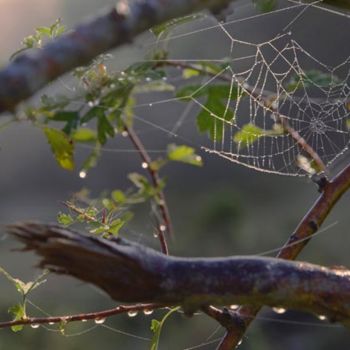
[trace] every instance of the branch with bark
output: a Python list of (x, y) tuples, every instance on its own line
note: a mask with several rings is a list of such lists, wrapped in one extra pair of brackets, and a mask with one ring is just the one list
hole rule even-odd
[(131, 42), (134, 37), (156, 25), (171, 19), (206, 9), (216, 12), (226, 7), (232, 0), (159, 0), (135, 1), (119, 0), (114, 7), (106, 11), (99, 16), (79, 26), (67, 34), (60, 37), (33, 53), (20, 55), (6, 67), (0, 71), (0, 112), (13, 111), (18, 104), (34, 94), (50, 82), (77, 67), (87, 64), (99, 55), (107, 51)]
[(41, 258), (40, 267), (46, 267), (55, 272), (70, 275), (101, 288), (116, 301), (136, 303), (155, 303), (165, 305), (181, 305), (188, 315), (203, 307), (210, 305), (248, 304), (258, 306), (267, 305), (302, 310), (324, 315), (333, 321), (347, 322), (350, 317), (350, 271), (342, 269), (331, 269), (303, 262), (292, 262), (280, 259), (250, 256), (240, 256), (224, 258), (183, 258), (167, 256), (147, 247), (118, 238), (110, 240), (87, 236), (55, 225), (26, 223), (10, 226), (8, 230), (10, 234), (14, 235), (25, 244), (24, 250), (34, 250)]

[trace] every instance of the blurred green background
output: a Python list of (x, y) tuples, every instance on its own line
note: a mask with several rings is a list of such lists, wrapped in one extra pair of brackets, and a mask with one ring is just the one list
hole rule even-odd
[[(199, 169), (180, 164), (171, 164), (162, 174), (168, 178), (166, 193), (174, 224), (176, 236), (170, 245), (171, 253), (186, 256), (220, 256), (242, 254), (257, 254), (281, 246), (318, 195), (316, 186), (306, 178), (284, 177), (256, 172), (202, 152), (205, 166)], [(20, 245), (5, 234), (5, 224), (25, 220), (55, 221), (57, 212), (63, 209), (61, 203), (83, 187), (90, 188), (96, 196), (102, 191), (129, 186), (126, 180), (127, 173), (142, 170), (138, 156), (130, 153), (104, 152), (99, 165), (83, 180), (79, 178), (78, 171), (69, 174), (57, 166), (42, 133), (28, 124), (22, 123), (0, 131), (0, 157), (1, 161), (0, 182), (0, 265), (13, 275), (28, 281), (40, 273), (33, 267), (37, 260), (33, 255), (10, 251)], [(151, 316), (139, 315), (133, 318), (123, 315), (109, 319), (104, 326), (95, 326), (93, 322), (68, 325), (66, 337), (45, 328), (33, 329), (29, 327), (16, 334), (7, 329), (0, 332), (0, 349), (87, 349), (147, 349), (151, 335), (149, 327), (153, 316), (160, 318), (162, 311)], [(239, 349), (307, 350), (350, 349), (350, 334), (341, 327), (319, 322), (316, 317), (290, 311), (278, 316), (266, 308), (252, 326)], [(68, 29), (114, 2), (86, 0), (0, 0), (1, 51), (0, 62), (5, 65), (10, 55), (20, 47), (20, 41), (39, 25), (50, 25), (60, 16)], [(339, 16), (310, 8), (292, 25), (292, 36), (318, 58), (330, 65), (336, 65), (349, 56), (349, 18)], [(49, 275), (47, 283), (32, 294), (30, 300), (48, 313), (54, 315), (93, 311), (111, 307), (116, 304), (96, 288), (67, 277)], [(324, 265), (350, 265), (348, 247), (350, 242), (348, 217), (350, 197), (348, 193), (333, 211), (324, 226), (337, 223), (315, 238), (301, 254), (300, 259)], [(222, 330), (217, 330), (217, 324), (202, 314), (189, 319), (177, 313), (165, 324), (160, 349), (186, 349), (220, 337)], [(226, 26), (237, 37), (258, 43), (272, 38), (297, 16), (301, 8), (257, 17)], [(168, 48), (175, 57), (209, 58), (227, 54), (229, 42), (219, 29), (173, 41)], [(140, 122), (135, 126), (149, 149), (164, 149), (167, 143), (191, 141), (201, 147), (202, 141), (195, 129), (194, 115), (189, 115), (177, 131), (179, 138), (173, 138), (158, 129)], [(124, 232), (123, 236), (153, 246), (157, 244), (152, 234), (153, 223), (150, 217), (150, 208), (146, 206), (138, 209), (136, 218)], [(132, 45), (113, 53), (115, 67), (120, 70), (131, 61), (142, 60), (154, 39), (150, 33), (146, 33)], [(179, 106), (167, 105), (148, 111), (138, 111), (138, 115), (158, 125), (166, 125), (171, 129), (176, 124)], [(0, 320), (8, 320), (7, 308), (19, 300), (16, 292), (6, 279), (0, 276)], [(243, 0), (236, 2), (230, 20), (256, 16), (258, 12), (251, 3)], [(178, 29), (179, 33), (215, 25), (216, 20), (210, 16), (198, 22), (185, 25)], [(48, 92), (67, 92), (61, 81), (49, 87)], [(124, 147), (132, 147), (125, 140), (108, 143), (107, 147), (114, 149), (122, 142)], [(41, 311), (29, 306), (30, 314), (41, 316)], [(214, 349), (216, 344), (209, 344), (199, 349)], [(286, 1), (280, 1), (281, 8), (291, 5)], [(85, 151), (81, 149), (77, 161), (82, 159)], [(163, 97), (155, 95), (153, 100)]]

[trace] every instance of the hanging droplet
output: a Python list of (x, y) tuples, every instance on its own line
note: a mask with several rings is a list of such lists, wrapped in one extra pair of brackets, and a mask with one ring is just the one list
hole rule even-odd
[(81, 172), (80, 170), (79, 177), (83, 179), (86, 178), (87, 174), (87, 172), (83, 170)]
[(129, 135), (127, 131), (124, 130), (122, 133), (123, 138), (124, 137), (128, 137), (128, 135)]
[(232, 310), (237, 310), (239, 307), (239, 305), (233, 304), (232, 305), (231, 304), (229, 308)]
[(155, 310), (145, 309), (144, 308), (143, 312), (146, 316), (151, 315), (154, 311)]
[(31, 326), (30, 324), (31, 328), (36, 329), (40, 327), (40, 325), (38, 324), (31, 324)]
[(327, 320), (327, 317), (324, 315), (320, 315), (318, 316), (319, 320), (323, 321)]
[(202, 157), (200, 156), (196, 156), (196, 158), (195, 158), (197, 162), (201, 162), (202, 161)]
[(106, 320), (106, 318), (99, 318), (95, 319), (95, 324), (103, 324)]
[(145, 81), (146, 80), (148, 82), (150, 82), (152, 79), (150, 77), (146, 77)]
[(89, 107), (94, 107), (94, 102), (93, 101), (89, 101), (88, 104)]
[(154, 105), (151, 103), (149, 103), (149, 107), (152, 107)]
[(82, 319), (81, 322), (87, 322), (87, 319)]
[(154, 232), (153, 235), (154, 238), (158, 238), (158, 233), (156, 232)]
[(160, 225), (159, 227), (160, 231), (165, 232), (166, 230), (166, 226), (164, 225)]
[(284, 314), (286, 311), (286, 309), (277, 307), (272, 308), (273, 311), (278, 314)]
[(54, 323), (56, 322), (50, 322), (47, 324), (52, 325), (56, 324)]
[(166, 81), (167, 79), (167, 77), (165, 76), (161, 78), (163, 79), (161, 80)]
[(242, 339), (237, 343), (237, 347), (242, 344)]
[(137, 316), (138, 312), (139, 311), (133, 310), (132, 310), (127, 313), (129, 317), (133, 317)]
[(142, 164), (142, 168), (145, 169), (149, 168), (148, 167), (148, 163), (147, 162), (143, 162)]

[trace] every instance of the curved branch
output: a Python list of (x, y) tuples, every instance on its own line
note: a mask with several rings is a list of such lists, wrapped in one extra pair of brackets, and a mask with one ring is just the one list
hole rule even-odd
[(292, 262), (280, 259), (246, 256), (223, 258), (184, 258), (170, 257), (146, 247), (120, 239), (109, 240), (82, 235), (55, 225), (25, 223), (8, 227), (9, 232), (25, 243), (25, 250), (33, 250), (42, 257), (40, 264), (55, 272), (67, 274), (96, 285), (107, 292), (113, 299), (124, 302), (153, 303), (181, 305), (187, 314), (191, 314), (200, 308), (209, 305), (247, 304), (258, 306), (267, 305), (298, 309), (328, 316), (333, 321), (345, 321), (350, 318), (350, 270), (334, 270), (302, 262)]
[(154, 26), (170, 19), (193, 13), (207, 8), (213, 11), (226, 7), (232, 0), (157, 0), (134, 1), (119, 0), (113, 8), (86, 23), (79, 26), (73, 31), (54, 40), (42, 49), (30, 54), (24, 54), (18, 57), (6, 67), (0, 71), (0, 113), (7, 111), (13, 111), (20, 102), (31, 96), (51, 81), (75, 68), (86, 64), (100, 54), (129, 42), (139, 34)]

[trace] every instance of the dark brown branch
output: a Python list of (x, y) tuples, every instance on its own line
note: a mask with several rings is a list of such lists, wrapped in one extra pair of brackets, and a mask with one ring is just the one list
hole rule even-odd
[(0, 113), (7, 111), (13, 111), (20, 102), (35, 94), (39, 90), (51, 81), (75, 68), (86, 64), (100, 54), (129, 42), (139, 34), (154, 26), (170, 19), (186, 15), (205, 9), (215, 11), (225, 7), (233, 0), (169, 0), (135, 1), (119, 0), (114, 7), (65, 35), (54, 40), (42, 49), (29, 54), (24, 54), (18, 57), (6, 67), (0, 71)]
[(158, 191), (158, 200), (157, 204), (163, 221), (157, 228), (157, 233), (161, 244), (162, 250), (165, 254), (168, 254), (168, 249), (166, 239), (163, 230), (161, 226), (164, 225), (167, 233), (171, 236), (173, 236), (172, 224), (169, 211), (164, 193), (161, 189), (161, 184), (158, 172), (152, 165), (152, 160), (146, 150), (142, 142), (138, 136), (135, 132), (132, 127), (124, 126), (124, 127), (131, 141), (138, 152), (142, 160), (146, 164), (146, 168), (150, 175), (153, 185)]
[(249, 304), (255, 306), (270, 305), (307, 311), (328, 316), (333, 321), (346, 322), (350, 317), (350, 271), (346, 270), (337, 271), (311, 264), (300, 262), (292, 262), (280, 259), (246, 256), (223, 258), (182, 258), (170, 257), (143, 246), (120, 239), (107, 240), (95, 237), (88, 237), (55, 225), (31, 224), (11, 225), (8, 230), (25, 244), (25, 250), (33, 250), (42, 257), (40, 266), (44, 266), (58, 273), (64, 273), (93, 284), (104, 290), (114, 299), (122, 302), (153, 303), (181, 305), (187, 314), (194, 312), (200, 308), (209, 305)]
[[(331, 181), (325, 184), (322, 193), (304, 217), (276, 257), (288, 260), (295, 260), (299, 254), (309, 241), (307, 238), (311, 239), (313, 234), (318, 231), (321, 226), (334, 206), (342, 196), (350, 187), (350, 164)], [(230, 344), (231, 348), (235, 348), (242, 338), (246, 330), (261, 308), (248, 305), (240, 308), (237, 314), (238, 316), (237, 326), (229, 329), (223, 341), (223, 344)], [(223, 350), (228, 349), (220, 343), (219, 350)], [(244, 323), (244, 327), (240, 326)]]
[(7, 328), (15, 326), (24, 325), (32, 325), (65, 323), (69, 323), (79, 321), (96, 320), (96, 321), (120, 314), (131, 312), (150, 311), (163, 307), (165, 305), (157, 304), (138, 304), (134, 305), (120, 305), (114, 308), (97, 312), (85, 313), (78, 314), (72, 315), (56, 316), (48, 317), (30, 317), (19, 320), (10, 321), (6, 322), (0, 322), (0, 328)]

